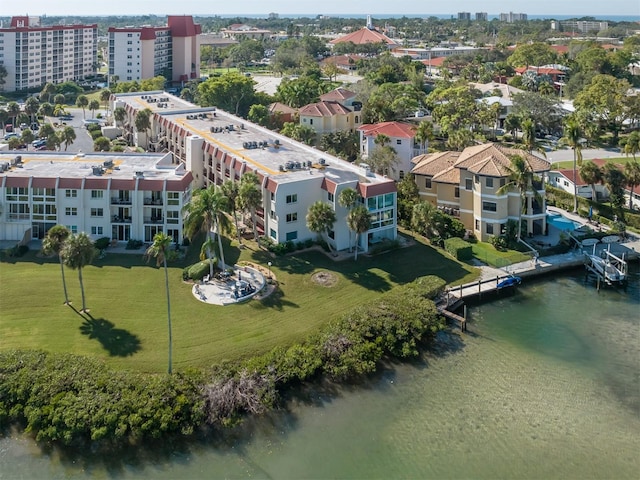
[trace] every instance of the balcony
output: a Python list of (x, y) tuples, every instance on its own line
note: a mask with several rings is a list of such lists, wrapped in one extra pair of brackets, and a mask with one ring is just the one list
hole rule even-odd
[(132, 221), (131, 217), (122, 217), (117, 215), (113, 215), (112, 218), (112, 222), (110, 223), (119, 223), (130, 224), (133, 222)]
[(145, 198), (144, 201), (144, 205), (151, 205), (156, 206), (154, 205), (162, 206), (163, 204), (163, 199), (161, 198)]
[(164, 218), (162, 217), (144, 217), (144, 224), (163, 224), (164, 222)]
[(111, 200), (111, 204), (116, 205), (131, 205), (131, 198), (112, 197)]

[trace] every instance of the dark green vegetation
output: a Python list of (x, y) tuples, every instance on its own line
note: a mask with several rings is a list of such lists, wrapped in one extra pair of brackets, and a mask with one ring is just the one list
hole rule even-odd
[(203, 429), (232, 423), (245, 413), (259, 413), (278, 404), (280, 390), (294, 383), (323, 375), (339, 380), (373, 372), (383, 356), (405, 358), (417, 355), (420, 342), (430, 338), (444, 325), (431, 299), (445, 286), (438, 277), (422, 277), (411, 283), (388, 292), (363, 306), (354, 308), (340, 318), (327, 322), (301, 342), (278, 347), (248, 361), (239, 361), (201, 371), (189, 369), (175, 375), (148, 375), (112, 370), (98, 360), (66, 354), (52, 354), (39, 351), (7, 351), (0, 354), (0, 429), (17, 423), (33, 434), (37, 440), (58, 442), (68, 445), (81, 445), (94, 442), (98, 445), (125, 445), (169, 434), (187, 435)]

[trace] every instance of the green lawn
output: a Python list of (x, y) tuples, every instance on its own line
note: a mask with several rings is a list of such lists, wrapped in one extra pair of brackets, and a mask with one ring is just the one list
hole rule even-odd
[[(245, 260), (265, 265), (271, 259), (280, 286), (277, 292), (261, 302), (253, 300), (243, 304), (222, 307), (199, 303), (191, 294), (191, 286), (182, 282), (182, 265), (170, 268), (170, 278), (174, 347), (174, 368), (203, 367), (225, 360), (233, 360), (262, 353), (278, 345), (286, 345), (303, 339), (327, 321), (397, 285), (409, 282), (418, 276), (434, 274), (453, 284), (470, 281), (478, 276), (474, 268), (457, 263), (429, 246), (420, 244), (371, 258), (361, 257), (356, 261), (334, 262), (321, 253), (313, 251), (292, 256), (273, 258), (261, 250), (228, 248), (227, 263)], [(0, 263), (0, 327), (1, 349), (26, 348), (97, 356), (114, 368), (153, 372), (165, 372), (167, 360), (167, 326), (163, 271), (145, 263), (140, 255), (109, 255), (83, 270), (86, 297), (91, 318), (85, 318), (70, 307), (64, 306), (59, 264), (55, 259), (43, 259), (30, 251), (25, 257)], [(338, 284), (331, 288), (322, 287), (311, 282), (311, 274), (319, 270), (331, 270), (339, 276)], [(69, 293), (75, 309), (82, 308), (77, 272), (66, 269)]]
[[(573, 169), (573, 160), (568, 160), (570, 161), (555, 162), (551, 164), (551, 168), (555, 170), (558, 169)], [(623, 157), (607, 158), (606, 160), (609, 162), (616, 163), (624, 165), (628, 162), (633, 161), (633, 156), (625, 156)], [(587, 162), (591, 160), (583, 160)]]
[(531, 259), (531, 256), (525, 253), (513, 250), (501, 251), (496, 250), (490, 243), (482, 242), (472, 243), (473, 257), (485, 263), (499, 268), (516, 263), (523, 262)]

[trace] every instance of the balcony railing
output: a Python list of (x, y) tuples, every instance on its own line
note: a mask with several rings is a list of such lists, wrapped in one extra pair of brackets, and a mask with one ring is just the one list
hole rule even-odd
[(144, 224), (162, 224), (165, 222), (164, 221), (163, 217), (144, 217)]
[(161, 198), (145, 198), (144, 201), (144, 205), (157, 205), (162, 206), (163, 204), (163, 199)]
[(131, 205), (132, 202), (130, 198), (124, 198), (116, 197), (112, 197), (111, 200), (111, 204), (122, 205)]
[(115, 215), (113, 216), (112, 217), (112, 223), (124, 223), (128, 224), (132, 223), (132, 221), (131, 217), (122, 217)]

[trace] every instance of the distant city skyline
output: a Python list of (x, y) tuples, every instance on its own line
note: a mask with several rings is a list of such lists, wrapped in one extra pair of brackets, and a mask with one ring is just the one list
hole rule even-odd
[(119, 16), (151, 14), (160, 15), (172, 14), (187, 15), (266, 15), (273, 12), (285, 17), (289, 15), (338, 15), (342, 16), (370, 14), (374, 16), (389, 15), (425, 16), (430, 15), (451, 15), (456, 16), (458, 12), (486, 12), (490, 15), (509, 12), (525, 13), (529, 15), (565, 15), (605, 17), (610, 16), (633, 16), (640, 17), (640, 0), (609, 0), (605, 2), (593, 0), (574, 1), (540, 0), (534, 2), (517, 0), (508, 2), (501, 0), (486, 0), (481, 2), (472, 0), (458, 0), (428, 5), (417, 5), (413, 2), (409, 2), (397, 4), (379, 0), (354, 0), (347, 2), (343, 0), (325, 0), (321, 3), (286, 0), (244, 0), (240, 2), (203, 2), (199, 0), (182, 0), (178, 2), (174, 0), (112, 0), (104, 2), (93, 2), (74, 0), (53, 1), (49, 0), (28, 0), (24, 2), (3, 2), (0, 16), (28, 15), (37, 16), (47, 15), (51, 16), (70, 15), (84, 16), (95, 15), (115, 15)]

